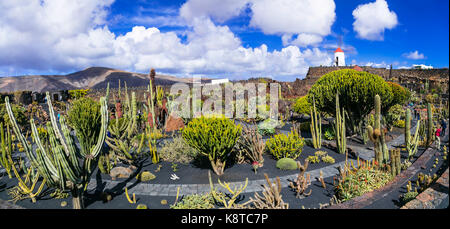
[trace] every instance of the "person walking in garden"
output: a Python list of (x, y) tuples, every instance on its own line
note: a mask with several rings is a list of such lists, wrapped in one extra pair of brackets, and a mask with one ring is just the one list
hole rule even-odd
[(445, 131), (446, 131), (447, 124), (445, 120), (446, 119), (442, 119), (441, 121), (442, 131), (443, 135), (445, 135)]
[(437, 126), (436, 133), (435, 132), (436, 140), (436, 146), (439, 151), (440, 148), (440, 143), (441, 127), (439, 126)]

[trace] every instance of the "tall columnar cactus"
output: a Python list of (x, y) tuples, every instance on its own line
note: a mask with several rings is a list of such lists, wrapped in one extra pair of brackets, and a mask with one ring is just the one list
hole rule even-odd
[(392, 149), (391, 152), (391, 164), (390, 162), (391, 173), (393, 177), (399, 175), (401, 171), (401, 164), (400, 149)]
[(339, 96), (340, 95), (336, 94), (336, 117), (335, 121), (336, 143), (338, 149), (338, 153), (345, 154), (346, 150), (346, 135), (345, 116), (345, 110), (343, 107), (341, 112), (339, 101)]
[(411, 127), (411, 113), (410, 109), (406, 109), (405, 126), (405, 142), (406, 148), (408, 148), (411, 140), (411, 135), (410, 131)]
[[(146, 135), (148, 139), (148, 144), (152, 158), (152, 163), (154, 164), (159, 163), (160, 159), (156, 149), (156, 139), (154, 135), (153, 137), (152, 132), (156, 134), (157, 128), (157, 127), (155, 119), (155, 107), (156, 97), (154, 91), (154, 87), (152, 78), (151, 77), (150, 82), (150, 83), (148, 87), (149, 96), (147, 99), (147, 103), (148, 107), (146, 107), (147, 112), (150, 119), (150, 115), (152, 119), (148, 120), (150, 124), (146, 129)], [(154, 73), (154, 71), (152, 68), (152, 72)]]
[(117, 157), (117, 158), (132, 164), (134, 160), (138, 158), (141, 153), (143, 145), (144, 134), (141, 135), (141, 139), (137, 139), (138, 133), (137, 123), (138, 121), (137, 107), (136, 96), (135, 92), (131, 92), (131, 101), (128, 94), (127, 87), (125, 87), (125, 103), (123, 108), (124, 114), (122, 118), (116, 117), (116, 119), (111, 122), (108, 129), (112, 136), (106, 136), (106, 143), (112, 148)]
[(389, 153), (388, 148), (385, 142), (385, 134), (384, 129), (381, 124), (381, 100), (379, 95), (375, 95), (375, 116), (374, 127), (370, 126), (367, 127), (370, 140), (374, 143), (375, 158), (378, 163), (386, 164), (389, 159)]
[[(74, 210), (83, 208), (83, 194), (87, 187), (92, 173), (95, 168), (97, 158), (99, 155), (104, 144), (108, 123), (108, 119), (107, 98), (103, 97), (100, 99), (101, 107), (101, 126), (99, 135), (98, 135), (96, 144), (88, 151), (81, 150), (75, 143), (74, 138), (71, 134), (63, 116), (59, 120), (62, 132), (60, 130), (54, 112), (50, 95), (47, 91), (46, 98), (50, 113), (51, 122), (47, 123), (47, 129), (51, 146), (50, 149), (46, 149), (41, 142), (36, 126), (32, 118), (30, 122), (33, 136), (37, 145), (37, 149), (33, 153), (33, 147), (26, 140), (19, 128), (11, 109), (8, 97), (5, 98), (6, 109), (15, 133), (17, 137), (24, 147), (25, 152), (33, 167), (37, 169), (39, 174), (43, 176), (48, 186), (58, 188), (62, 190), (67, 189), (71, 190)], [(80, 164), (80, 158), (83, 162)]]
[(9, 178), (12, 178), (11, 169), (12, 165), (9, 160), (9, 158), (12, 152), (12, 141), (10, 132), (9, 125), (7, 125), (6, 134), (3, 127), (3, 123), (0, 123), (1, 139), (1, 152), (0, 163), (7, 173)]
[(406, 148), (408, 152), (408, 158), (410, 159), (416, 154), (418, 145), (420, 140), (419, 135), (420, 124), (421, 120), (418, 121), (416, 126), (416, 130), (414, 136), (412, 137), (410, 132), (411, 122), (411, 112), (408, 108), (406, 113), (405, 132), (405, 142)]
[(149, 96), (147, 99), (147, 106), (145, 107), (147, 111), (149, 120), (148, 121), (150, 125), (151, 129), (152, 127), (155, 132), (157, 127), (157, 125), (156, 127), (155, 112), (155, 94), (153, 90), (153, 83), (152, 79), (150, 79), (150, 83), (148, 87)]
[(322, 139), (321, 138), (322, 134), (321, 127), (321, 117), (316, 110), (315, 101), (313, 97), (313, 108), (310, 108), (311, 120), (311, 124), (310, 124), (312, 136), (313, 144), (314, 148), (317, 149), (321, 148)]
[(433, 116), (431, 107), (431, 103), (428, 102), (427, 105), (427, 125), (427, 146), (431, 145), (431, 144), (433, 141)]

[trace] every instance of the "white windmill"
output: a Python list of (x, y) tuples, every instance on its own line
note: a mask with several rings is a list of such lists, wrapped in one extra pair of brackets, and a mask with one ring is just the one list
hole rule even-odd
[[(345, 55), (342, 44), (342, 35), (339, 36), (339, 41), (338, 46), (334, 51), (334, 56), (332, 66), (346, 66), (345, 59)], [(334, 50), (328, 50), (331, 52)]]

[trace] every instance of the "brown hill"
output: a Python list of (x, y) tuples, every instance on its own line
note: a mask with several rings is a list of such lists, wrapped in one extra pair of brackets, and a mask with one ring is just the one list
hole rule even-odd
[[(106, 88), (107, 83), (110, 83), (110, 87), (113, 88), (118, 87), (118, 81), (126, 82), (128, 87), (145, 87), (149, 82), (148, 74), (136, 73), (128, 72), (109, 68), (99, 67), (92, 67), (84, 70), (66, 75), (34, 75), (24, 76), (6, 77), (0, 78), (0, 92), (29, 91), (34, 91), (39, 92), (59, 90), (84, 89), (97, 89)], [(189, 83), (193, 81), (189, 78), (182, 78), (166, 75), (156, 74), (155, 80), (157, 85), (169, 85), (180, 82), (185, 83)]]

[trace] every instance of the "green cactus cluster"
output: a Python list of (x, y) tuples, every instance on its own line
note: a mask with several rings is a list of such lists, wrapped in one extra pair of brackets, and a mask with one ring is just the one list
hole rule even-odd
[(272, 137), (266, 141), (266, 151), (271, 155), (278, 160), (282, 158), (290, 158), (295, 159), (299, 157), (305, 144), (304, 138), (301, 138), (298, 133), (298, 132), (292, 131), (287, 135), (283, 134), (278, 134)]
[(314, 156), (312, 155), (307, 157), (307, 161), (312, 164), (317, 163), (321, 162), (320, 161), (320, 158), (318, 156), (314, 155)]
[(390, 165), (391, 175), (394, 177), (401, 173), (401, 164), (400, 149), (393, 149), (389, 152), (391, 153), (390, 159)]
[[(157, 128), (155, 112), (155, 100), (158, 104), (159, 102), (158, 98), (160, 98), (162, 104), (162, 102), (163, 91), (160, 88), (159, 93), (162, 93), (162, 94), (155, 94), (154, 90), (153, 92), (153, 83), (151, 78), (148, 87), (149, 96), (147, 99), (148, 108), (146, 105), (145, 107), (147, 114), (151, 114), (152, 120), (149, 121), (151, 121), (151, 125), (146, 127), (146, 132), (147, 140), (150, 151), (150, 152), (152, 159), (152, 163), (155, 164), (159, 163), (160, 159), (160, 157), (157, 151), (156, 146), (156, 141), (155, 134), (151, 134), (157, 132)], [(158, 89), (157, 92), (158, 93)]]
[(417, 123), (416, 130), (414, 136), (412, 137), (410, 132), (411, 126), (411, 113), (410, 109), (407, 109), (406, 113), (405, 128), (405, 142), (406, 148), (408, 152), (408, 158), (410, 159), (416, 154), (418, 145), (420, 141), (419, 132), (421, 120), (420, 119)]
[(374, 143), (375, 159), (380, 165), (385, 164), (387, 163), (389, 159), (389, 155), (388, 148), (385, 141), (385, 134), (383, 126), (381, 124), (381, 100), (379, 95), (376, 95), (374, 105), (375, 103), (375, 117), (374, 126), (373, 128), (370, 124), (368, 127), (368, 133), (370, 140)]
[[(120, 83), (119, 86), (119, 101), (125, 101), (124, 104), (119, 104), (115, 106), (120, 106), (121, 113), (123, 112), (122, 117), (117, 116), (115, 119), (110, 121), (108, 128), (111, 135), (106, 137), (106, 143), (112, 150), (115, 155), (114, 156), (120, 160), (132, 164), (142, 156), (142, 151), (144, 143), (144, 134), (138, 139), (138, 120), (136, 96), (135, 92), (131, 92), (131, 100), (128, 93), (128, 89), (125, 82), (125, 98), (121, 99), (120, 88)], [(98, 162), (103, 164), (98, 166), (102, 169), (107, 174), (111, 167), (109, 160), (111, 156), (107, 155), (101, 155), (101, 160)], [(106, 163), (106, 172), (102, 165)]]
[(208, 157), (209, 160), (214, 171), (217, 175), (222, 175), (225, 167), (226, 162), (230, 155), (237, 141), (241, 134), (242, 129), (240, 125), (235, 125), (234, 121), (223, 117), (203, 117), (193, 119), (183, 130), (182, 135), (185, 141), (202, 155)]
[(169, 207), (172, 209), (210, 209), (214, 208), (214, 205), (215, 201), (213, 196), (210, 192), (205, 194), (198, 194), (188, 195), (184, 196), (182, 200)]
[[(100, 153), (105, 141), (108, 122), (107, 98), (109, 94), (109, 84), (108, 87), (106, 97), (101, 97), (100, 102), (101, 106), (100, 110), (101, 118), (99, 133), (95, 138), (97, 143), (92, 147), (87, 149), (76, 145), (74, 139), (66, 123), (64, 116), (59, 119), (59, 124), (58, 126), (50, 95), (47, 91), (46, 96), (51, 122), (47, 122), (47, 130), (51, 147), (46, 149), (43, 145), (40, 139), (39, 134), (33, 119), (30, 120), (33, 137), (38, 148), (33, 153), (33, 148), (29, 142), (27, 142), (18, 125), (12, 112), (8, 97), (4, 98), (7, 110), (15, 135), (24, 147), (27, 156), (31, 163), (32, 167), (37, 169), (38, 173), (42, 176), (47, 186), (57, 188), (63, 190), (70, 190), (72, 195), (73, 204), (73, 208), (78, 209), (83, 208), (83, 194), (86, 189)], [(80, 165), (80, 159), (83, 161)]]

